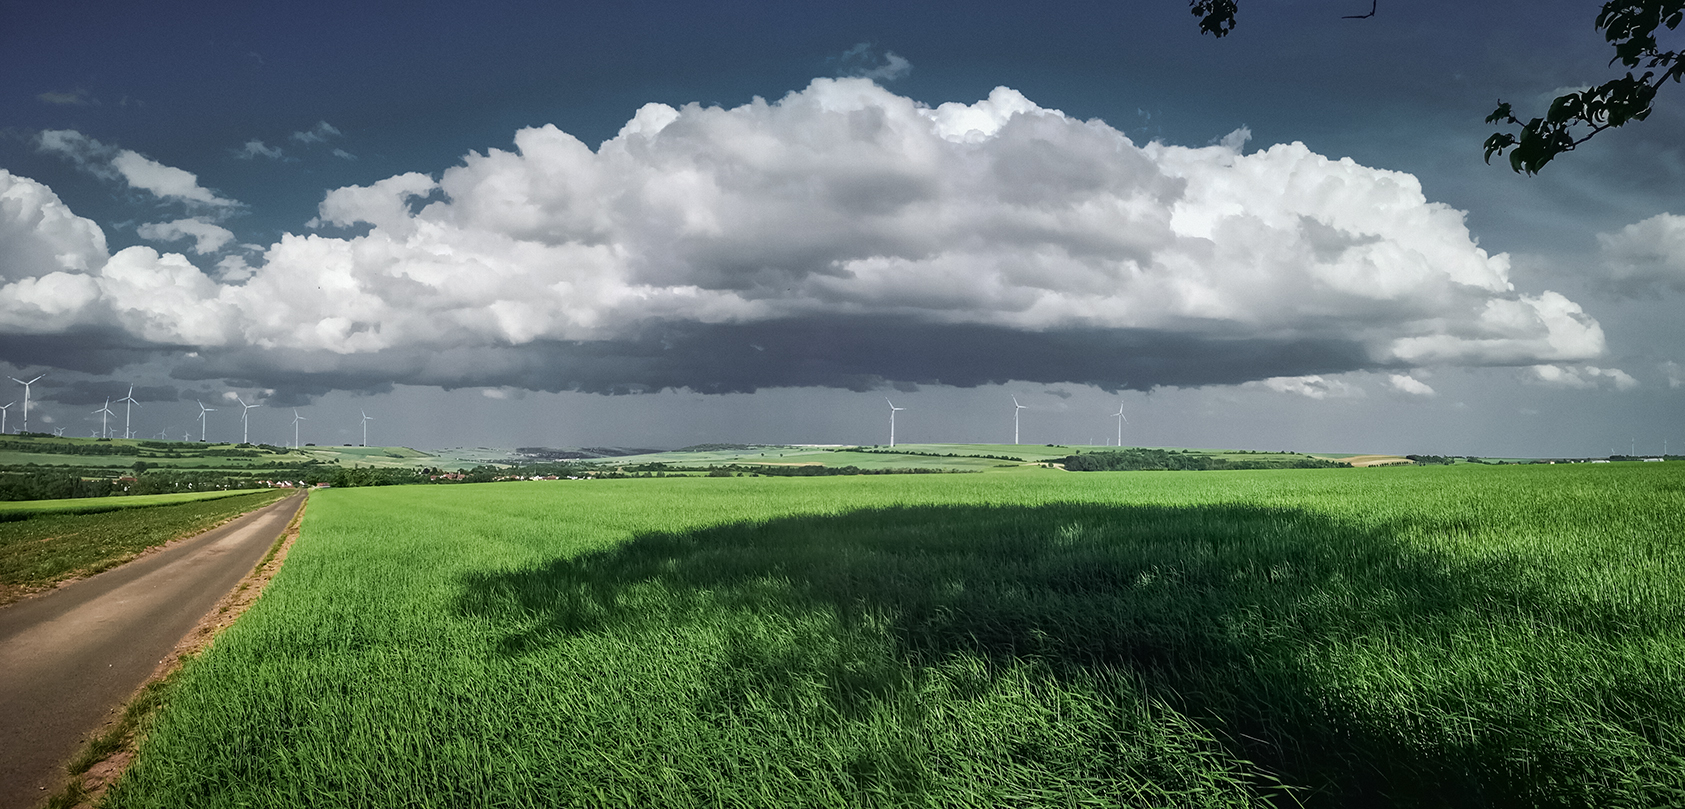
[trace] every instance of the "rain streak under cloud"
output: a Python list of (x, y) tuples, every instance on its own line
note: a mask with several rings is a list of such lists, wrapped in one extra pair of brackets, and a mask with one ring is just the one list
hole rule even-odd
[[(513, 149), (471, 153), (437, 176), (411, 172), (327, 192), (313, 221), (265, 248), (243, 249), (217, 221), (242, 204), (200, 186), (193, 174), (67, 130), (44, 133), (39, 144), (95, 174), (182, 206), (190, 215), (141, 226), (140, 236), (217, 263), (210, 273), (183, 254), (138, 245), (110, 254), (101, 227), (69, 210), (46, 184), (0, 170), (0, 325), (11, 360), (102, 372), (151, 356), (184, 380), (221, 380), (308, 393), (406, 384), (616, 392), (674, 388), (723, 393), (789, 386), (978, 385), (1012, 380), (1145, 390), (1385, 370), (1403, 392), (1422, 393), (1407, 371), (1432, 366), (1534, 366), (1581, 362), (1604, 354), (1602, 328), (1573, 301), (1557, 293), (1520, 294), (1509, 281), (1509, 257), (1481, 250), (1456, 209), (1427, 200), (1414, 176), (1324, 157), (1295, 142), (1247, 152), (1245, 129), (1203, 149), (1135, 142), (1102, 121), (1074, 119), (1002, 86), (977, 103), (926, 106), (862, 78), (819, 79), (779, 100), (731, 107), (648, 104), (596, 150), (553, 125), (516, 131)], [(1339, 396), (1321, 381), (1272, 385), (1272, 389)]]

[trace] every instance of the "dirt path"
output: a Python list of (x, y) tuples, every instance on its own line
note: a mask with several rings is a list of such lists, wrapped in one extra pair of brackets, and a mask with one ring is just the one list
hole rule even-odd
[(176, 645), (261, 560), (306, 499), (295, 495), (131, 563), (0, 610), (0, 809), (30, 809), (42, 803), (64, 779), (64, 765), (112, 712), (140, 686)]

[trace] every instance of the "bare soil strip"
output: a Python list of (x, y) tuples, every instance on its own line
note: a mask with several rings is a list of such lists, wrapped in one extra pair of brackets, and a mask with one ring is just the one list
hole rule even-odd
[[(123, 704), (141, 685), (167, 673), (183, 660), (186, 639), (200, 637), (199, 647), (232, 619), (241, 599), (254, 600), (259, 591), (248, 579), (254, 568), (273, 554), (276, 540), (302, 511), (302, 496), (261, 508), (227, 524), (123, 566), (0, 610), (0, 715), (7, 719), (0, 727), (0, 809), (27, 809), (41, 804), (64, 781), (66, 761), (89, 740), (123, 716)], [(98, 767), (109, 783), (110, 767)]]

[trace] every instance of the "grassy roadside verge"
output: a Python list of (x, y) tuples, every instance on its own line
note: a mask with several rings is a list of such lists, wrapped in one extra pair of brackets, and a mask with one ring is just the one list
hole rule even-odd
[(268, 490), (215, 499), (97, 513), (48, 513), (17, 521), (0, 522), (0, 607), (66, 580), (94, 574), (129, 561), (146, 550), (185, 536), (196, 534), (286, 496), (286, 492)]
[(68, 780), (62, 789), (47, 802), (46, 809), (68, 809), (98, 805), (106, 790), (128, 767), (148, 726), (166, 702), (169, 693), (179, 679), (182, 666), (209, 646), (220, 632), (233, 624), (257, 599), (284, 562), (288, 552), (297, 538), (304, 511), (302, 506), (250, 574), (214, 607), (159, 665), (157, 669), (123, 707), (119, 716), (104, 732), (90, 740), (66, 768)]

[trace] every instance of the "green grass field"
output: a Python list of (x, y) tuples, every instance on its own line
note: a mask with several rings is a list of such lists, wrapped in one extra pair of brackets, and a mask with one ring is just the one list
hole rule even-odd
[(229, 492), (226, 496), (182, 498), (173, 495), (115, 498), (92, 498), (74, 501), (33, 501), (22, 505), (60, 503), (105, 505), (114, 500), (152, 500), (151, 505), (133, 505), (118, 510), (14, 512), (8, 516), (25, 518), (0, 521), (0, 606), (69, 578), (90, 575), (119, 565), (149, 548), (202, 531), (285, 496), (286, 490), (262, 490), (254, 492)]
[(244, 806), (1661, 806), (1685, 803), (1685, 464), (1590, 465), (1177, 473), (1066, 473), (828, 478), (692, 478), (330, 490), (313, 495), (298, 545), (262, 600), (185, 671), (129, 773), (107, 797), (111, 807)]
[(0, 522), (13, 521), (45, 514), (92, 513), (156, 506), (250, 494), (251, 490), (220, 490), (216, 491), (173, 493), (166, 494), (23, 501), (0, 501)]

